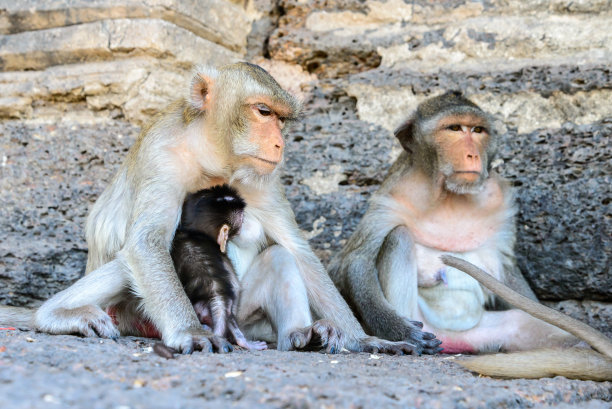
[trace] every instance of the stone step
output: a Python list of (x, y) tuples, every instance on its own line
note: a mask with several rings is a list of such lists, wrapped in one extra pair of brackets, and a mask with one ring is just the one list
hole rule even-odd
[(477, 71), (472, 70), (451, 72), (423, 73), (404, 68), (395, 69), (381, 68), (349, 76), (337, 82), (347, 94), (356, 98), (359, 118), (392, 131), (406, 119), (419, 103), (434, 94), (438, 94), (448, 90), (461, 90), (476, 103), (500, 119), (500, 131), (505, 132), (508, 127), (516, 128), (518, 133), (528, 133), (540, 128), (560, 128), (566, 121), (581, 125), (612, 117), (612, 71), (608, 64), (594, 64), (582, 65), (566, 64), (557, 66), (545, 65), (525, 67), (515, 70), (508, 67), (503, 70), (486, 71), (486, 66)]
[(404, 66), (423, 72), (476, 69), (483, 66), (522, 66), (545, 63), (554, 65), (571, 58), (576, 62), (606, 60), (612, 51), (611, 11), (606, 6), (601, 14), (595, 14), (596, 7), (581, 3), (576, 12), (564, 12), (557, 1), (552, 10), (558, 14), (547, 12), (549, 8), (540, 2), (527, 2), (530, 7), (512, 7), (490, 8), (479, 3), (470, 3), (463, 8), (450, 5), (437, 5), (440, 18), (416, 17), (413, 11), (420, 7), (428, 11), (428, 5), (414, 6), (398, 0), (390, 0), (386, 3), (376, 2), (359, 3), (348, 0), (345, 8), (331, 6), (314, 9), (292, 2), (270, 39), (269, 48), (272, 58), (300, 63), (306, 69), (323, 77), (335, 77), (369, 70), (377, 67)]
[(89, 23), (102, 20), (132, 18), (161, 19), (192, 32), (197, 36), (237, 52), (244, 53), (246, 48), (246, 37), (250, 30), (250, 23), (243, 8), (224, 0), (124, 0), (111, 2), (104, 0), (54, 0), (42, 2), (38, 0), (0, 0), (0, 34), (9, 34)]
[[(55, 66), (39, 71), (5, 72), (0, 74), (0, 118), (36, 119), (40, 121), (53, 120), (58, 117), (79, 122), (95, 122), (119, 115), (137, 124), (142, 124), (153, 114), (164, 108), (169, 102), (180, 97), (186, 96), (191, 70), (151, 57), (144, 56), (118, 60)], [(216, 55), (204, 54), (201, 63), (206, 64), (218, 63), (219, 59), (215, 60)]]
[(119, 19), (117, 20), (104, 20), (91, 23), (0, 36), (0, 70), (6, 71), (29, 70), (40, 70), (54, 65), (107, 60), (136, 55), (146, 55), (162, 58), (173, 58), (179, 64), (190, 66), (195, 63), (213, 60), (221, 64), (240, 59), (242, 55), (200, 37), (191, 32), (166, 21), (157, 19)]

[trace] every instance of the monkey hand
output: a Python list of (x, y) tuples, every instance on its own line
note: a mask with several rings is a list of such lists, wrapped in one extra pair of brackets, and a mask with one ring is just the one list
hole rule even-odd
[(405, 342), (415, 347), (413, 353), (420, 355), (423, 354), (435, 354), (443, 350), (438, 346), (442, 343), (433, 334), (422, 330), (423, 326), (421, 322), (411, 320), (398, 316), (398, 321), (388, 327), (389, 330), (382, 336), (387, 339), (394, 341)]
[[(432, 353), (439, 352), (440, 348), (424, 348), (414, 343), (403, 341), (390, 341), (374, 337), (367, 337), (360, 340), (358, 352), (380, 353), (397, 355), (412, 354), (421, 355), (421, 353)], [(439, 345), (440, 341), (436, 340), (437, 344), (435, 345)]]
[(200, 327), (190, 328), (184, 330), (180, 330), (169, 336), (162, 336), (162, 340), (165, 345), (170, 348), (184, 354), (189, 354), (196, 350), (207, 352), (229, 353), (233, 351), (233, 346), (225, 338), (218, 336), (211, 332)]
[(327, 353), (338, 353), (342, 348), (343, 342), (343, 338), (340, 331), (328, 320), (319, 320), (307, 327), (300, 329), (291, 332), (286, 339), (279, 342), (279, 350), (284, 347), (285, 350), (294, 349), (317, 350), (324, 348)]

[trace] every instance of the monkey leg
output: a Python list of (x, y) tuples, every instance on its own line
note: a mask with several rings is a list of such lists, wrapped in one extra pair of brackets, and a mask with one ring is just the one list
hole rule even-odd
[(52, 334), (79, 334), (91, 337), (115, 338), (119, 336), (119, 332), (109, 316), (103, 309), (107, 306), (126, 289), (129, 283), (128, 279), (127, 268), (123, 263), (116, 259), (85, 275), (65, 290), (58, 293), (45, 302), (37, 311), (34, 317), (36, 328), (40, 331)]
[(496, 352), (500, 351), (509, 352), (524, 350), (529, 350), (548, 347), (569, 347), (578, 343), (578, 339), (558, 328), (533, 317), (517, 308), (504, 311), (485, 311), (478, 325), (468, 331), (452, 331), (433, 329), (442, 343), (443, 353), (465, 353)]
[(277, 349), (284, 350), (303, 347), (310, 341), (300, 329), (311, 326), (312, 318), (305, 285), (302, 279), (295, 260), (291, 254), (281, 246), (276, 245), (268, 248), (258, 255), (242, 279), (242, 287), (238, 311), (238, 321), (250, 338), (261, 339), (271, 342), (277, 341)]
[(249, 341), (244, 335), (238, 326), (235, 316), (234, 317), (232, 313), (228, 321), (228, 329), (231, 335), (230, 339), (233, 338), (234, 343), (243, 348), (251, 350), (262, 350), (267, 349), (267, 344), (263, 341)]
[(406, 341), (414, 345), (414, 353), (437, 353), (439, 342), (432, 333), (422, 331), (423, 323), (409, 319), (418, 316), (417, 299), (418, 292), (417, 279), (417, 273), (412, 239), (408, 229), (403, 226), (396, 226), (386, 237), (379, 251), (376, 263), (377, 277), (363, 274), (362, 278), (368, 279), (372, 282), (353, 286), (357, 288), (363, 288), (367, 290), (360, 294), (355, 294), (354, 298), (369, 297), (370, 301), (365, 304), (368, 308), (359, 312), (368, 330), (375, 336), (392, 341)]

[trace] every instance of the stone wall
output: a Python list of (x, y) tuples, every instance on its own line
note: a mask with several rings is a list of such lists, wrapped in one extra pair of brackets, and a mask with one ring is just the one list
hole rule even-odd
[(293, 0), (234, 2), (222, 1), (123, 0), (119, 2), (72, 0), (44, 2), (0, 0), (0, 128), (2, 136), (0, 223), (0, 303), (33, 304), (71, 283), (83, 272), (86, 249), (82, 234), (86, 211), (108, 181), (145, 119), (184, 90), (192, 63), (224, 63), (244, 58), (260, 64), (305, 101), (306, 113), (287, 141), (287, 163), (283, 179), (300, 225), (325, 263), (343, 245), (365, 210), (367, 197), (377, 188), (400, 149), (391, 132), (424, 99), (450, 89), (459, 89), (497, 117), (504, 141), (496, 169), (514, 183), (519, 206), (517, 255), (520, 267), (540, 298), (610, 332), (612, 289), (612, 142), (612, 12), (607, 1), (423, 1)]

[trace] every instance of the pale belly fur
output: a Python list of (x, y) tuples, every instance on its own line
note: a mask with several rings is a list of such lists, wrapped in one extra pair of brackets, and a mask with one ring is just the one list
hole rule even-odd
[[(487, 295), (477, 281), (459, 270), (444, 265), (439, 258), (441, 254), (451, 254), (469, 261), (485, 270), (497, 278), (500, 278), (502, 267), (499, 262), (499, 257), (493, 257), (497, 253), (484, 246), (476, 250), (461, 253), (444, 251), (428, 247), (417, 243), (415, 249), (417, 268), (417, 274), (419, 278), (418, 305), (424, 319), (430, 326), (440, 329), (456, 331), (464, 331), (472, 328), (477, 325), (482, 316)], [(443, 281), (435, 281), (439, 277), (444, 277)]]

